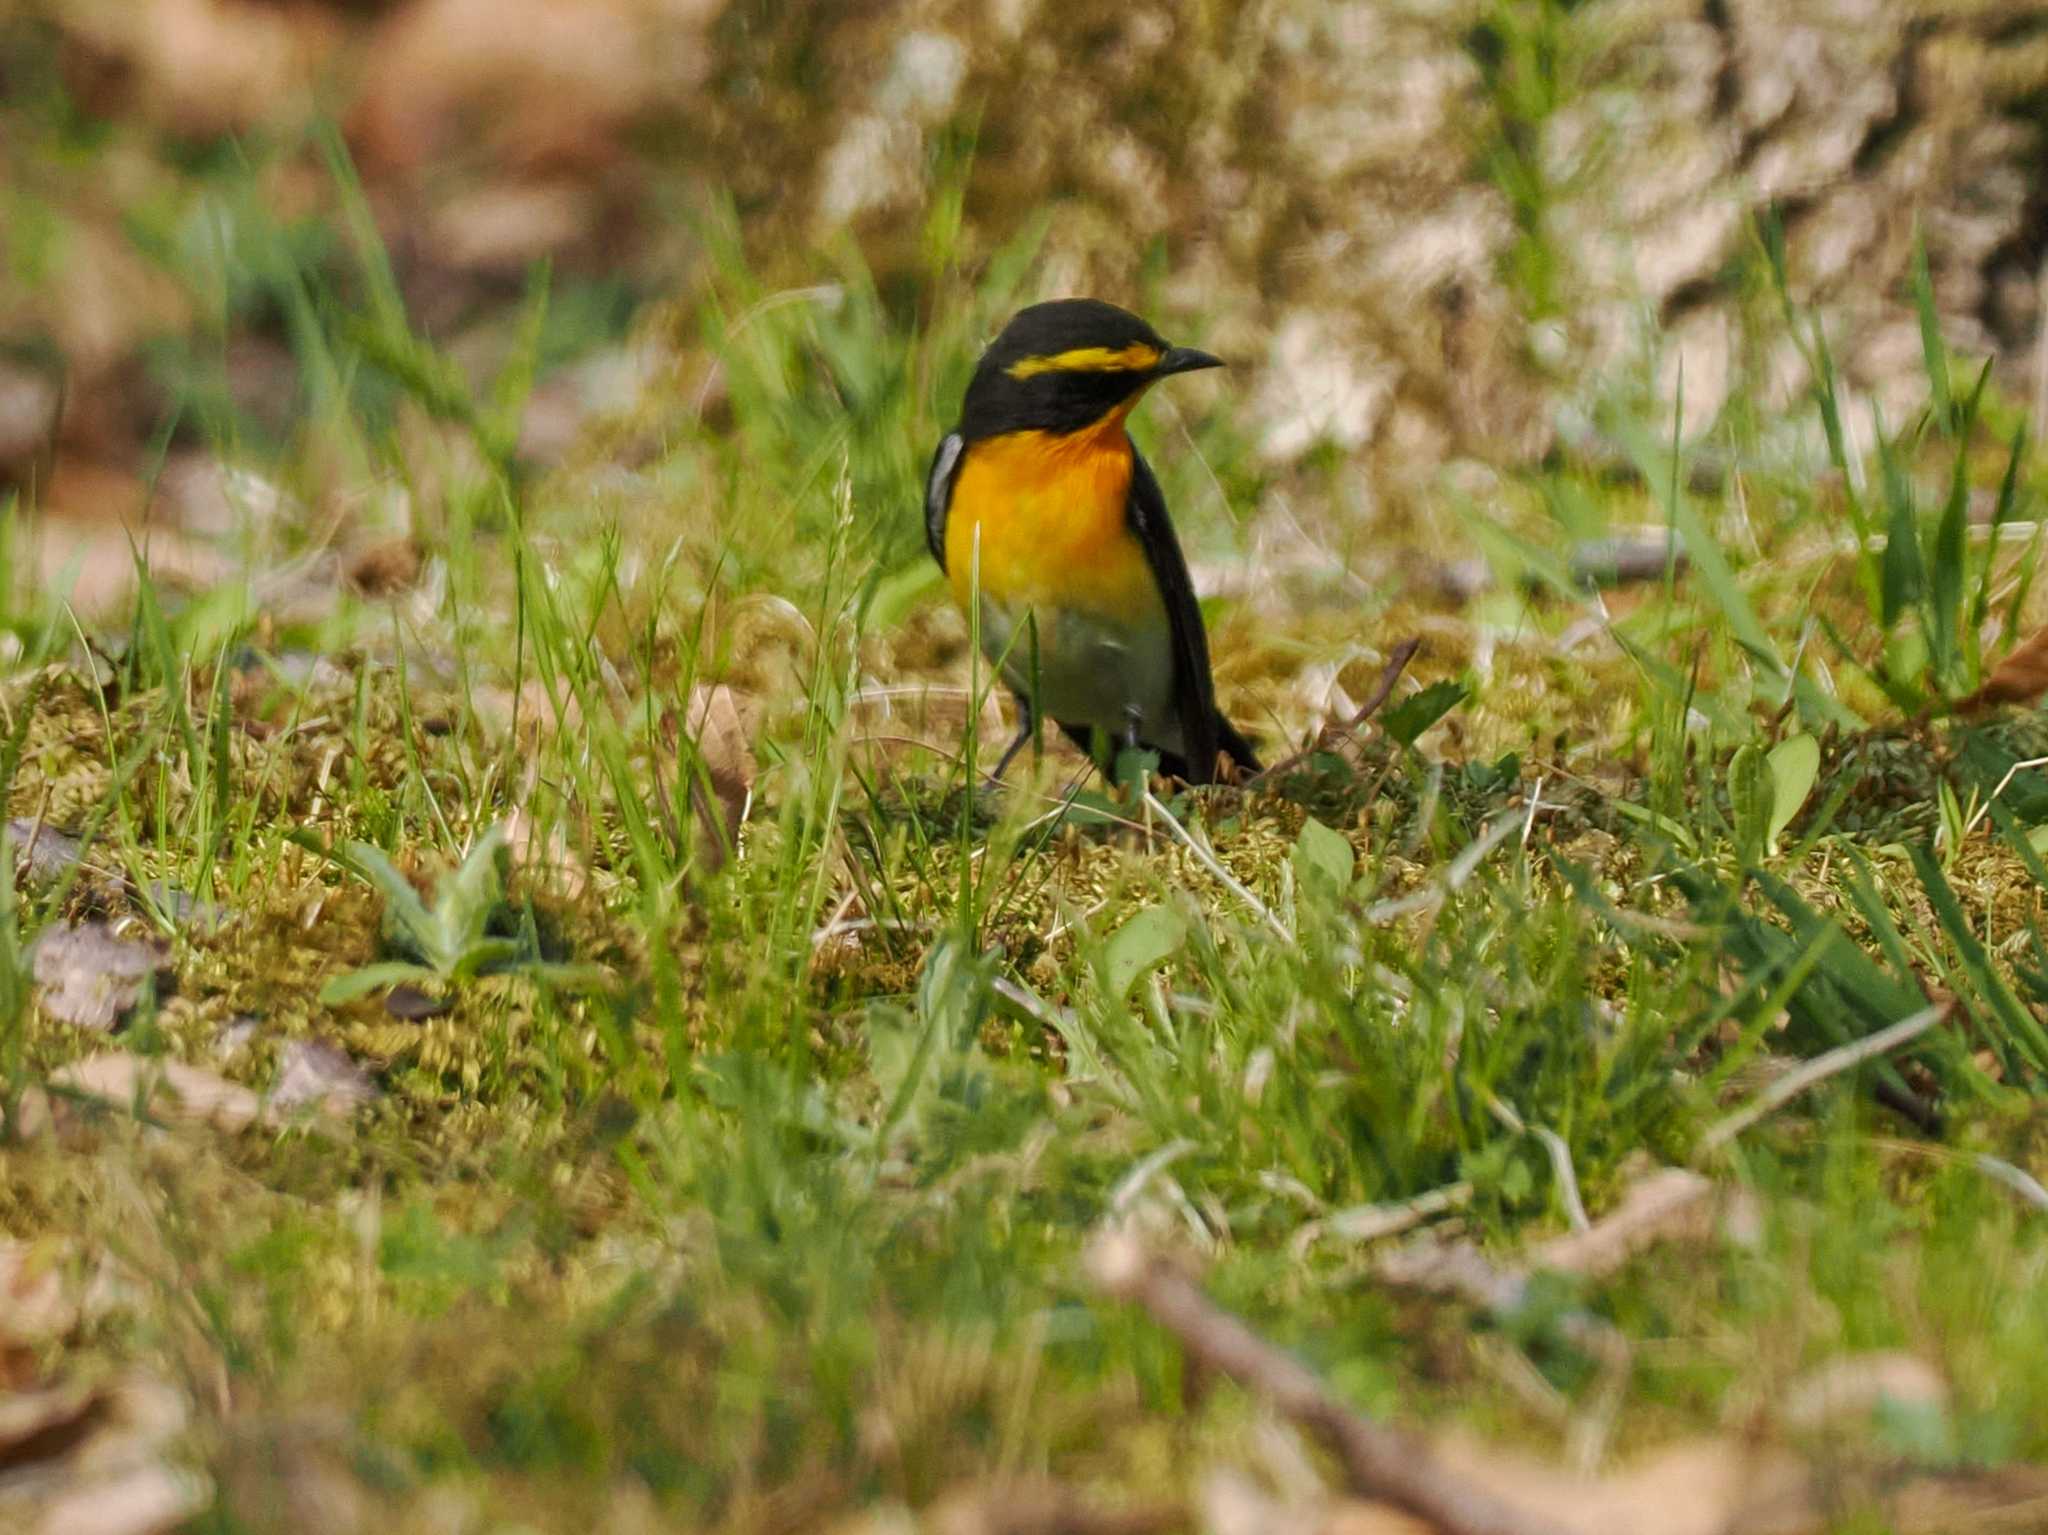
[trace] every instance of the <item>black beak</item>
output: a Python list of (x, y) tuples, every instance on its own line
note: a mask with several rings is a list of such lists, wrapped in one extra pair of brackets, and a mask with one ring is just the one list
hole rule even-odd
[(1222, 359), (1201, 350), (1185, 347), (1172, 347), (1164, 354), (1154, 370), (1155, 377), (1226, 366)]

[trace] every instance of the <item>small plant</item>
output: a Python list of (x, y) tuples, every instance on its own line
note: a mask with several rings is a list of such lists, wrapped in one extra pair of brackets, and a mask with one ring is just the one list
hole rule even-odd
[[(1924, 249), (1916, 249), (1913, 279), (1929, 393), (1928, 408), (1912, 425), (1890, 432), (1873, 404), (1870, 423), (1878, 462), (1878, 484), (1866, 487), (1850, 447), (1838, 374), (1819, 320), (1802, 321), (1790, 301), (1782, 234), (1767, 226), (1763, 244), (1790, 329), (1805, 353), (1832, 463), (1840, 476), (1843, 507), (1856, 540), (1856, 577), (1867, 609), (1883, 638), (1876, 657), (1866, 659), (1840, 635), (1833, 637), (1897, 707), (1910, 715), (1945, 709), (1972, 695), (1985, 680), (1985, 640), (1994, 634), (2013, 646), (2033, 583), (2040, 544), (2038, 531), (2027, 537), (2015, 568), (2002, 561), (2004, 533), (2023, 529), (2021, 473), (2028, 447), (2025, 425), (2016, 425), (2006, 445), (2005, 466), (1987, 531), (1973, 539), (1969, 526), (1971, 451), (1985, 425), (1982, 419), (1991, 361), (1986, 361), (1966, 391), (1956, 390), (1949, 350), (1941, 336)], [(1923, 505), (1908, 469), (1915, 456), (1930, 452), (1945, 461), (1946, 491), (1936, 506)]]
[(544, 975), (559, 982), (588, 982), (591, 970), (546, 961), (530, 918), (513, 919), (504, 894), (509, 861), (507, 834), (501, 823), (481, 836), (460, 865), (440, 875), (431, 907), (379, 848), (353, 840), (330, 852), (313, 847), (379, 890), (384, 896), (383, 938), (387, 947), (408, 957), (374, 963), (330, 979), (319, 995), (324, 1005), (340, 1005), (404, 983), (440, 992), (481, 975), (517, 971)]

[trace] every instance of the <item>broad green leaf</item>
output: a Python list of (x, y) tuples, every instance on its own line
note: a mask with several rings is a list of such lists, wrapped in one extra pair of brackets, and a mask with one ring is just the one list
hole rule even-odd
[(1319, 880), (1340, 893), (1350, 886), (1356, 860), (1351, 846), (1341, 834), (1311, 817), (1305, 820), (1292, 854), (1298, 878), (1303, 884)]
[(346, 841), (328, 857), (376, 888), (386, 901), (386, 921), (393, 930), (422, 955), (432, 955), (441, 947), (440, 927), (409, 880), (392, 863), (380, 849), (361, 841)]
[(1422, 733), (1466, 699), (1468, 691), (1462, 683), (1441, 679), (1385, 709), (1380, 716), (1382, 726), (1390, 736), (1404, 745), (1412, 746)]
[(1744, 863), (1753, 864), (1760, 861), (1768, 849), (1770, 828), (1774, 820), (1775, 791), (1773, 778), (1762, 752), (1753, 744), (1745, 744), (1734, 753), (1728, 768), (1728, 788), (1737, 853)]
[(1771, 852), (1776, 850), (1779, 838), (1809, 796), (1817, 779), (1821, 759), (1819, 745), (1813, 736), (1801, 733), (1788, 737), (1770, 751), (1767, 760), (1772, 787), (1772, 804), (1765, 841)]
[(325, 1006), (339, 1006), (359, 999), (373, 992), (387, 989), (403, 983), (432, 984), (438, 979), (433, 971), (424, 966), (401, 962), (383, 962), (369, 965), (330, 979), (321, 989), (317, 999)]
[(522, 946), (517, 939), (506, 937), (484, 937), (472, 941), (457, 954), (448, 968), (448, 975), (455, 980), (466, 980), (491, 971), (504, 969), (515, 965), (521, 956)]
[(1187, 934), (1185, 918), (1176, 910), (1166, 905), (1154, 905), (1135, 912), (1105, 944), (1103, 954), (1103, 977), (1106, 990), (1113, 1000), (1123, 1001), (1138, 978), (1172, 956), (1182, 946)]
[(1679, 823), (1644, 805), (1624, 800), (1612, 801), (1612, 808), (1624, 816), (1648, 827), (1687, 853), (1692, 854), (1695, 850), (1694, 838), (1689, 830)]
[(435, 913), (449, 942), (456, 946), (458, 955), (483, 935), (490, 917), (502, 899), (509, 856), (506, 829), (502, 823), (493, 825), (480, 837), (460, 866), (438, 883)]

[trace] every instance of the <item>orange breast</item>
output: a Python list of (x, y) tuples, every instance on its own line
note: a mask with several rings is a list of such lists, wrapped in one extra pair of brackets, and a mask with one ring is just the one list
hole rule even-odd
[(977, 441), (969, 448), (958, 471), (946, 529), (946, 562), (953, 592), (964, 609), (967, 604), (979, 547), (979, 579), (984, 595), (1004, 605), (1069, 610), (1134, 622), (1164, 610), (1143, 549), (1128, 527), (1126, 507), (1134, 464), (1121, 410), (1093, 428), (1065, 435), (1023, 430)]

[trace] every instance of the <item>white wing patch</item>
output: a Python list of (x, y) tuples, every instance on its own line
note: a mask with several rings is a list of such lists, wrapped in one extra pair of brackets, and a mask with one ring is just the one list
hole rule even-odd
[(958, 432), (948, 434), (939, 446), (928, 481), (927, 490), (926, 519), (928, 544), (943, 568), (946, 521), (951, 494), (951, 481), (960, 461), (965, 445), (963, 437)]

